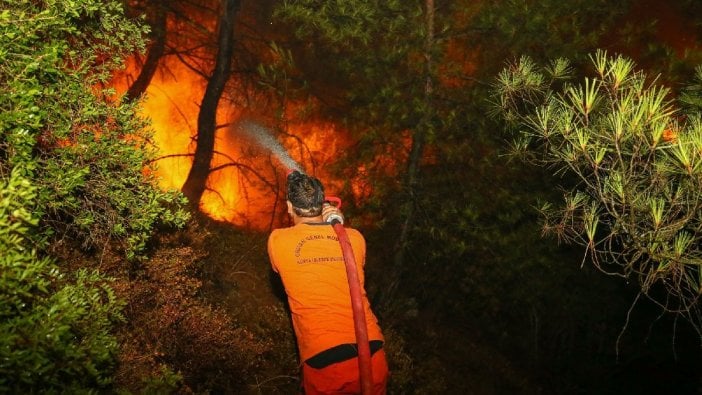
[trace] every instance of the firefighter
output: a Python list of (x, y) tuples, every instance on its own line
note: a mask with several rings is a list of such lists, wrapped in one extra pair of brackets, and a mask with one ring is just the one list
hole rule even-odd
[[(360, 393), (359, 366), (351, 302), (344, 260), (338, 237), (331, 225), (323, 220), (332, 214), (341, 215), (333, 206), (324, 205), (324, 190), (320, 180), (295, 171), (287, 177), (287, 208), (294, 226), (274, 230), (268, 238), (268, 252), (273, 270), (279, 274), (287, 295), (302, 368), (302, 383), (305, 395), (322, 394), (351, 394)], [(364, 282), (363, 266), (365, 262), (366, 247), (364, 237), (356, 229), (346, 228), (355, 259), (362, 292), (362, 298), (371, 353), (372, 384), (373, 394), (385, 394), (388, 375), (388, 368), (383, 346), (384, 338), (376, 318), (371, 309), (363, 286)]]

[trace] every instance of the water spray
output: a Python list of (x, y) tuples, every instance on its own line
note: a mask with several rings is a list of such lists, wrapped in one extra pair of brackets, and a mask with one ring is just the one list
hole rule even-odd
[(297, 171), (304, 173), (298, 163), (290, 157), (287, 151), (278, 140), (276, 140), (268, 129), (261, 125), (251, 121), (246, 120), (240, 122), (235, 125), (235, 129), (252, 138), (260, 145), (270, 151), (288, 171), (288, 174), (293, 171)]
[[(340, 214), (332, 213), (323, 220), (331, 224), (339, 240), (345, 265), (350, 294), (358, 356), (360, 381), (362, 394), (372, 394), (372, 376), (371, 357), (362, 292), (355, 259), (351, 244), (343, 224), (343, 218)], [(273, 136), (268, 129), (256, 123), (249, 121), (241, 121), (235, 128), (254, 139), (257, 143), (266, 148), (288, 169), (286, 176), (295, 171), (305, 174), (298, 163), (293, 160), (285, 149)], [(341, 199), (334, 196), (324, 196), (324, 205), (332, 204), (338, 208), (341, 208)]]
[[(300, 166), (288, 153), (279, 141), (274, 138), (270, 130), (257, 123), (246, 120), (240, 122), (235, 125), (235, 129), (244, 134), (254, 139), (261, 146), (268, 149), (287, 170), (286, 176), (292, 172), (297, 171), (304, 174)], [(325, 196), (325, 205), (332, 204), (339, 208), (341, 207), (341, 199), (334, 196)], [(324, 221), (331, 223), (335, 220), (343, 224), (343, 216), (336, 213), (331, 213)]]

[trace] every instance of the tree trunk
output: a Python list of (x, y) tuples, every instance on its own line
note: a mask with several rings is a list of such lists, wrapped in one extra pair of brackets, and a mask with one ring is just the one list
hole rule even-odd
[(425, 20), (427, 31), (424, 50), (425, 68), (424, 93), (424, 107), (421, 119), (417, 126), (413, 131), (410, 152), (408, 158), (404, 183), (404, 189), (406, 193), (406, 198), (400, 212), (406, 216), (399, 230), (399, 236), (396, 243), (392, 269), (388, 276), (387, 286), (382, 290), (379, 301), (382, 309), (392, 312), (395, 293), (400, 283), (405, 264), (406, 251), (411, 229), (414, 223), (418, 197), (419, 170), (427, 134), (432, 127), (433, 109), (432, 101), (433, 91), (433, 66), (432, 52), (434, 44), (434, 0), (425, 0), (426, 13)]
[(426, 23), (427, 33), (424, 50), (425, 66), (424, 108), (421, 120), (412, 133), (412, 142), (407, 164), (406, 177), (404, 186), (407, 193), (406, 207), (403, 211), (406, 215), (399, 234), (394, 261), (395, 271), (399, 273), (404, 264), (406, 245), (409, 238), (409, 233), (413, 224), (416, 208), (419, 168), (424, 148), (426, 136), (431, 127), (433, 114), (432, 108), (433, 84), (433, 66), (432, 51), (434, 44), (434, 0), (425, 0)]
[(154, 18), (151, 24), (152, 32), (151, 39), (152, 41), (142, 68), (137, 78), (127, 91), (124, 99), (127, 101), (132, 101), (138, 98), (145, 92), (149, 85), (153, 76), (157, 69), (158, 63), (165, 52), (167, 25), (166, 26), (167, 18), (166, 6), (157, 1)]
[(223, 9), (219, 24), (218, 44), (219, 48), (213, 73), (208, 82), (202, 101), (198, 117), (198, 129), (193, 163), (187, 178), (181, 190), (194, 208), (199, 207), (200, 200), (206, 188), (206, 184), (210, 169), (210, 163), (213, 155), (216, 129), (216, 115), (218, 104), (229, 76), (234, 48), (234, 19), (240, 4), (240, 0), (223, 0)]

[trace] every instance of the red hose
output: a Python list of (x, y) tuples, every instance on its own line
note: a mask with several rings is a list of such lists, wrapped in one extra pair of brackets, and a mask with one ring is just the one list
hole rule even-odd
[(350, 293), (357, 347), (358, 347), (358, 358), (361, 388), (361, 393), (365, 395), (370, 395), (372, 392), (372, 377), (371, 358), (365, 313), (363, 305), (362, 292), (354, 255), (348, 236), (344, 227), (339, 221), (335, 220), (332, 225), (338, 237), (340, 243), (345, 264)]

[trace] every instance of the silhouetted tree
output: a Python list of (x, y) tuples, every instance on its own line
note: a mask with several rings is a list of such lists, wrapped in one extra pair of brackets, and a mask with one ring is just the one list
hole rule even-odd
[(132, 101), (144, 94), (158, 68), (159, 62), (166, 52), (167, 26), (167, 18), (168, 14), (167, 3), (156, 1), (151, 4), (147, 12), (148, 17), (148, 22), (151, 28), (150, 40), (150, 44), (141, 69), (138, 76), (129, 87), (125, 95), (125, 100)]
[(232, 73), (230, 69), (234, 50), (234, 37), (235, 17), (240, 5), (239, 0), (223, 0), (218, 29), (218, 49), (213, 72), (208, 81), (198, 117), (198, 126), (193, 163), (182, 189), (192, 206), (198, 207), (202, 195), (206, 188), (207, 178), (210, 172), (210, 163), (213, 156), (215, 139), (217, 107), (227, 81)]

